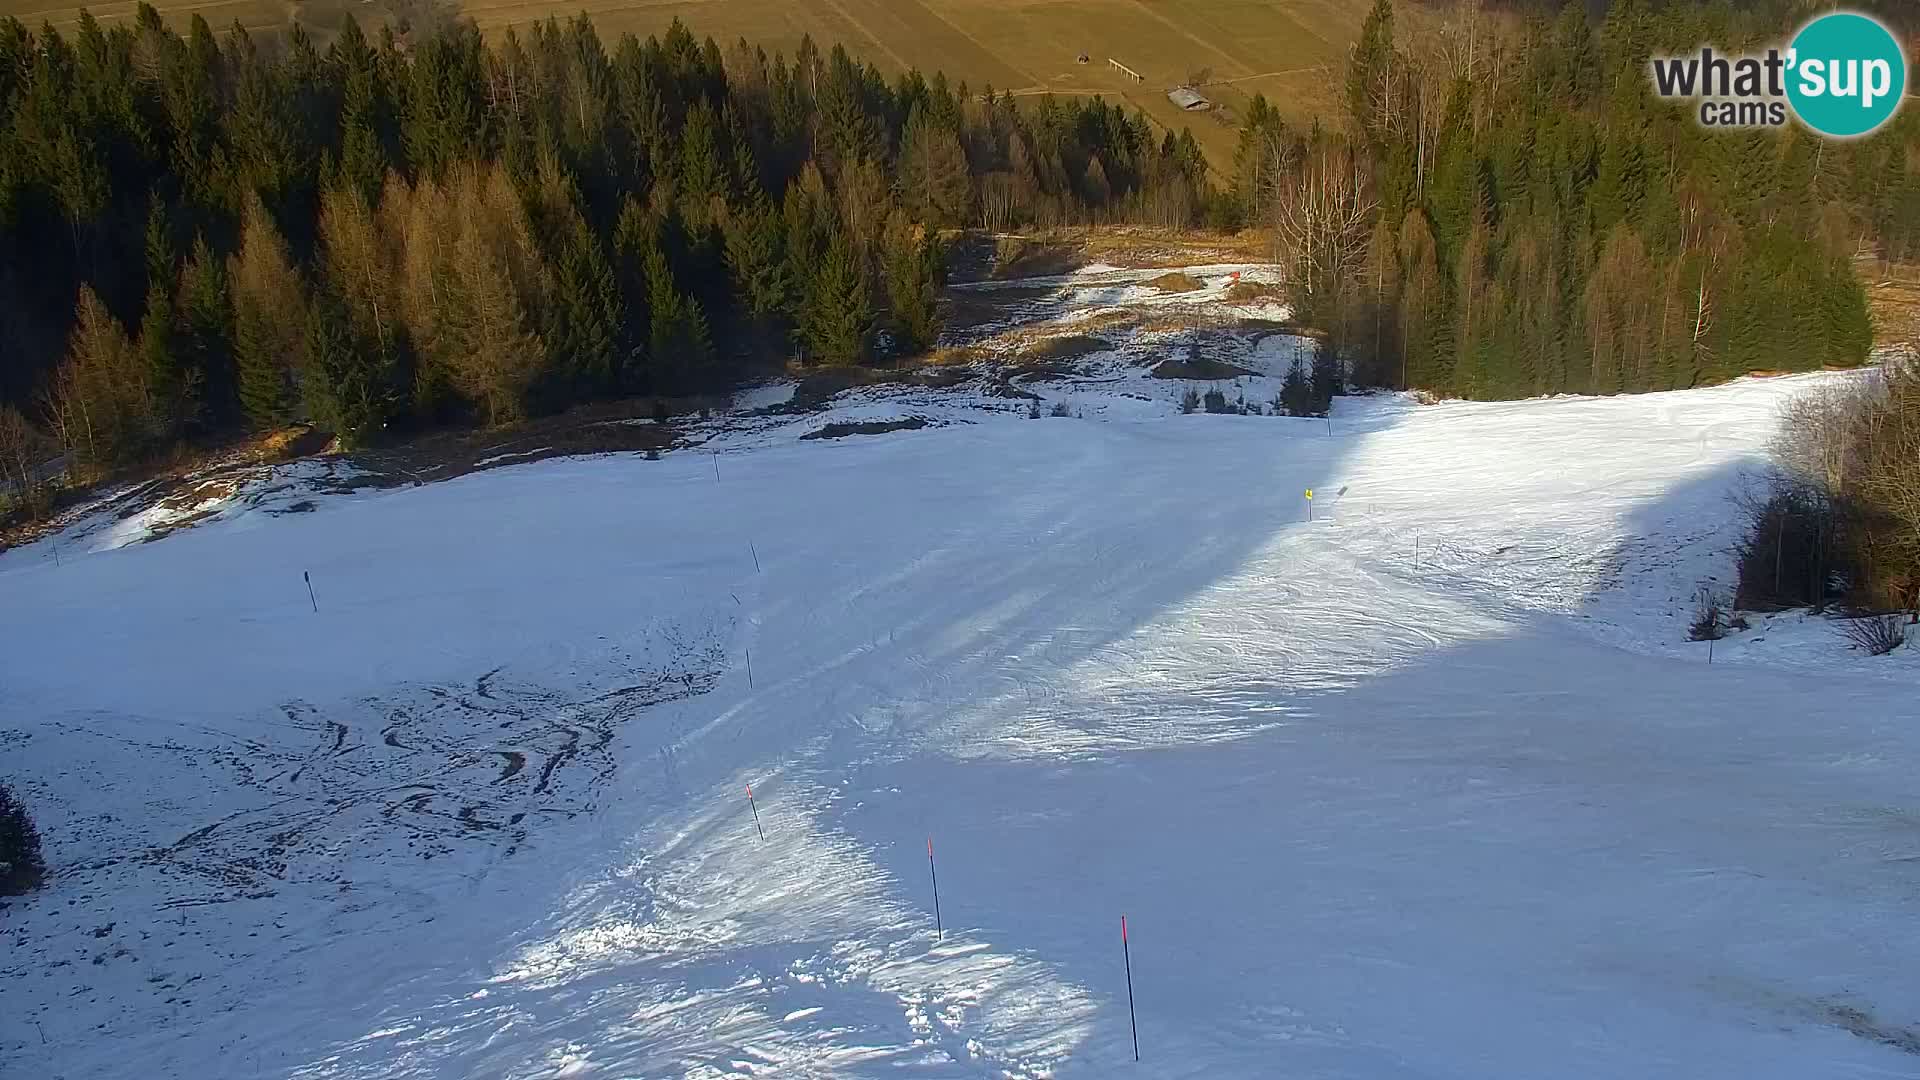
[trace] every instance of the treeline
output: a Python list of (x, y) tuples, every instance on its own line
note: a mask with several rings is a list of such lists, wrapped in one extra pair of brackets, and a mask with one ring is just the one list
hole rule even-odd
[(646, 42), (625, 35), (609, 53), (585, 17), (486, 42), (470, 24), (448, 18), (431, 33), (364, 35), (350, 18), (324, 51), (297, 25), (283, 39), (256, 40), (238, 25), (219, 37), (196, 15), (183, 38), (143, 3), (133, 21), (107, 30), (83, 14), (73, 38), (0, 20), (0, 406), (17, 407), (56, 437), (78, 464), (111, 467), (188, 440), (310, 419), (354, 442), (393, 427), (463, 420), (498, 422), (600, 396), (685, 393), (720, 387), (748, 366), (794, 355), (824, 365), (883, 361), (930, 346), (938, 332), (943, 228), (1134, 219), (1183, 226), (1218, 205), (1191, 135), (1156, 135), (1144, 117), (1095, 100), (1016, 102), (912, 71), (891, 81), (837, 49), (824, 56), (808, 41), (790, 62), (740, 42), (727, 51), (678, 25)]
[(1442, 30), (1407, 45), (1396, 39), (1392, 2), (1377, 0), (1350, 61), (1345, 86), (1351, 133), (1293, 130), (1260, 101), (1247, 120), (1236, 165), (1236, 190), (1250, 215), (1273, 224), (1299, 316), (1330, 329), (1335, 346), (1358, 380), (1489, 399), (1559, 392), (1607, 393), (1682, 388), (1758, 370), (1795, 370), (1861, 363), (1873, 344), (1866, 298), (1851, 261), (1863, 249), (1893, 260), (1920, 257), (1920, 113), (1912, 109), (1870, 139), (1827, 141), (1802, 129), (1722, 130), (1703, 127), (1687, 104), (1661, 101), (1649, 91), (1646, 58), (1655, 51), (1685, 52), (1709, 41), (1730, 49), (1765, 46), (1792, 27), (1726, 6), (1614, 2), (1598, 27), (1572, 2), (1553, 21), (1538, 15), (1496, 27), (1463, 3)]

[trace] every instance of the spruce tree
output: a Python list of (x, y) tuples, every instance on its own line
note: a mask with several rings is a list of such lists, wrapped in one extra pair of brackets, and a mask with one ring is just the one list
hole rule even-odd
[(329, 290), (318, 290), (309, 307), (305, 346), (309, 373), (303, 387), (307, 409), (319, 424), (333, 432), (344, 447), (359, 448), (383, 430), (398, 410), (397, 366), (390, 351), (377, 342), (357, 338), (347, 306)]
[(1279, 403), (1288, 416), (1303, 417), (1315, 415), (1315, 397), (1312, 379), (1306, 364), (1302, 359), (1296, 356), (1283, 380)]
[(938, 298), (945, 260), (937, 237), (925, 225), (917, 225), (902, 211), (896, 210), (889, 222), (883, 242), (883, 267), (889, 307), (889, 325), (897, 348), (908, 353), (922, 352), (936, 344), (941, 327)]
[(648, 356), (656, 390), (684, 392), (702, 388), (708, 377), (713, 351), (710, 326), (699, 303), (680, 291), (662, 245), (654, 243), (645, 255), (650, 321)]
[(0, 895), (16, 895), (24, 893), (38, 885), (45, 871), (41, 838), (25, 806), (8, 786), (0, 783)]
[(705, 208), (713, 198), (725, 199), (729, 196), (728, 167), (721, 153), (720, 134), (717, 117), (711, 105), (702, 100), (690, 109), (680, 136), (680, 154), (677, 171), (682, 197), (689, 206)]
[(148, 293), (139, 333), (138, 345), (155, 397), (155, 406), (159, 411), (159, 426), (167, 431), (190, 424), (194, 418), (194, 400), (197, 387), (183, 361), (175, 331), (175, 316), (172, 299), (164, 285), (156, 284)]
[(612, 270), (584, 220), (576, 219), (564, 242), (555, 272), (554, 293), (546, 339), (557, 366), (568, 373), (576, 393), (584, 395), (606, 394), (614, 389), (620, 379), (616, 333), (621, 308)]
[(178, 281), (175, 348), (183, 369), (200, 389), (201, 419), (214, 428), (226, 427), (239, 417), (238, 391), (232, 351), (232, 303), (224, 263), (212, 253), (204, 239), (197, 239), (190, 257), (180, 270)]
[(815, 362), (832, 365), (858, 364), (867, 358), (875, 318), (866, 268), (845, 236), (837, 233), (806, 286), (807, 294), (800, 321), (800, 332)]
[(756, 193), (748, 203), (730, 216), (726, 231), (726, 258), (739, 308), (752, 322), (762, 341), (774, 341), (780, 329), (790, 321), (794, 305), (792, 279), (784, 250), (783, 218), (763, 193)]
[(1315, 339), (1309, 376), (1311, 409), (1314, 415), (1324, 415), (1331, 410), (1332, 398), (1344, 392), (1344, 378), (1339, 354), (1333, 343), (1324, 339)]

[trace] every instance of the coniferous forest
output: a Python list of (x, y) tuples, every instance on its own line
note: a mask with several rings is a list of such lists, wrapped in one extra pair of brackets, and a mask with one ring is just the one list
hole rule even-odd
[(888, 363), (933, 345), (951, 231), (1108, 222), (1271, 229), (1300, 320), (1328, 331), (1328, 347), (1357, 381), (1482, 397), (1678, 388), (1745, 372), (1861, 362), (1873, 338), (1854, 255), (1920, 256), (1920, 116), (1914, 109), (1871, 139), (1834, 143), (1799, 130), (1714, 132), (1646, 92), (1649, 51), (1779, 41), (1781, 15), (1619, 0), (1597, 21), (1577, 2), (1552, 15), (1461, 16), (1442, 33), (1401, 40), (1390, 0), (1379, 0), (1343, 76), (1348, 115), (1301, 128), (1257, 98), (1245, 117), (1231, 176), (1210, 171), (1195, 140), (1096, 98), (1015, 98), (915, 71), (890, 79), (840, 49), (771, 56), (746, 41), (724, 47), (677, 24), (661, 38), (604, 43), (584, 17), (487, 39), (457, 17), (367, 36), (349, 20), (323, 49), (297, 27), (269, 41), (193, 18), (182, 35), (147, 7), (111, 30), (85, 17), (72, 35), (0, 21), (0, 406), (53, 437), (79, 466), (107, 470), (178, 446), (307, 419), (353, 442), (445, 423), (502, 423), (597, 398), (713, 391), (766, 362)]
[(1920, 110), (1909, 108), (1871, 138), (1826, 140), (1802, 128), (1731, 130), (1702, 127), (1689, 107), (1649, 93), (1648, 56), (1688, 53), (1707, 41), (1730, 53), (1783, 45), (1807, 13), (1782, 4), (1728, 5), (1613, 0), (1597, 22), (1576, 2), (1550, 17), (1536, 9), (1497, 31), (1472, 5), (1457, 6), (1441, 31), (1403, 41), (1390, 0), (1376, 0), (1346, 72), (1347, 124), (1300, 134), (1257, 101), (1243, 129), (1235, 180), (1251, 215), (1275, 225), (1277, 257), (1289, 268), (1297, 316), (1326, 329), (1360, 382), (1420, 387), (1465, 397), (1506, 398), (1557, 392), (1609, 393), (1683, 388), (1761, 370), (1797, 370), (1864, 362), (1874, 339), (1865, 294), (1852, 262), (1859, 253), (1894, 261), (1920, 259)]
[(323, 52), (298, 28), (270, 49), (237, 26), (220, 36), (196, 17), (183, 38), (143, 4), (133, 22), (109, 30), (86, 18), (72, 37), (0, 22), (0, 94), (7, 116), (0, 156), (0, 400), (40, 419), (79, 464), (108, 469), (174, 444), (310, 419), (354, 444), (378, 433), (444, 422), (499, 423), (598, 397), (719, 390), (748, 366), (794, 355), (818, 365), (881, 362), (930, 347), (939, 331), (944, 228), (1125, 217), (1188, 224), (1207, 180), (1192, 137), (1155, 137), (1144, 118), (1091, 99), (1016, 110), (1011, 100), (913, 73), (890, 82), (840, 49), (773, 58), (742, 41), (726, 51), (677, 24), (659, 40), (622, 39), (609, 51), (586, 20), (550, 21), (490, 44), (462, 20), (370, 41), (351, 21)]

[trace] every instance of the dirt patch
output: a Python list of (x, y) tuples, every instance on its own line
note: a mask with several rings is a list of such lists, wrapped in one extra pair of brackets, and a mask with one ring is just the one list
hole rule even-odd
[(819, 407), (846, 390), (899, 380), (899, 373), (853, 366), (820, 369), (804, 375), (796, 386), (787, 411), (808, 411)]
[[(445, 431), (423, 435), (403, 444), (354, 452), (345, 458), (363, 473), (349, 481), (350, 488), (395, 486), (411, 482), (440, 481), (491, 468), (535, 462), (552, 457), (671, 449), (679, 442), (679, 432), (670, 419), (656, 419), (671, 415), (669, 403), (644, 398), (588, 406), (503, 429)], [(657, 417), (650, 421), (636, 420), (640, 415)]]
[(945, 300), (946, 333), (950, 336), (961, 335), (987, 327), (1004, 326), (1029, 305), (1054, 297), (1063, 291), (1054, 284), (1031, 285), (1022, 285), (977, 289), (950, 290)]
[(1205, 357), (1193, 357), (1184, 359), (1170, 358), (1155, 366), (1149, 374), (1152, 378), (1212, 381), (1228, 380), (1258, 374), (1253, 371), (1240, 366)]
[(1078, 361), (1089, 356), (1112, 350), (1116, 346), (1108, 340), (1088, 335), (1070, 335), (1040, 339), (1027, 344), (1019, 350), (1005, 372), (1009, 378), (1032, 382), (1067, 378), (1080, 373)]
[(1204, 288), (1204, 283), (1184, 272), (1174, 271), (1149, 280), (1144, 284), (1161, 292), (1177, 294), (1194, 292)]
[(815, 431), (800, 436), (802, 441), (835, 439), (858, 435), (877, 435), (904, 430), (918, 430), (929, 426), (929, 422), (921, 417), (911, 417), (897, 421), (841, 422), (831, 423)]
[(1247, 281), (1243, 280), (1232, 285), (1227, 292), (1226, 297), (1227, 301), (1233, 303), (1249, 303), (1265, 299), (1280, 299), (1283, 295), (1283, 289), (1277, 285)]
[(1082, 247), (1073, 243), (1014, 236), (997, 238), (990, 277), (1002, 280), (1061, 275), (1070, 273), (1086, 265), (1089, 261)]
[(285, 461), (320, 453), (333, 443), (334, 437), (331, 433), (308, 427), (295, 427), (273, 432), (261, 437), (257, 449), (260, 459), (266, 461)]
[(1829, 1001), (1815, 1002), (1815, 1009), (1822, 1021), (1863, 1039), (1891, 1047), (1909, 1054), (1920, 1055), (1920, 1031), (1886, 1023), (1866, 1011), (1847, 1004)]

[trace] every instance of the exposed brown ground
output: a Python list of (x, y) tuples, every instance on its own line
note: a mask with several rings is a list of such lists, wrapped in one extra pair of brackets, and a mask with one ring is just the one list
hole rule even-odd
[(1909, 343), (1920, 347), (1920, 265), (1904, 264), (1888, 264), (1875, 260), (1862, 260), (1857, 265), (1861, 279), (1866, 285), (1875, 320), (1876, 340), (1881, 344)]

